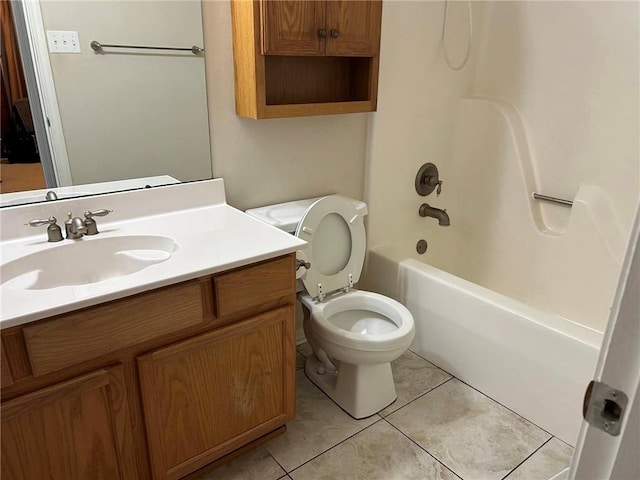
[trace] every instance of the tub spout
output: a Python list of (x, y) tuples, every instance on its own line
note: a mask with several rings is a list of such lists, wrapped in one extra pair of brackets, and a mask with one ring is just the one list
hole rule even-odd
[(432, 207), (426, 203), (423, 203), (419, 208), (419, 215), (422, 217), (429, 217), (436, 218), (440, 226), (450, 226), (450, 219), (448, 215), (445, 210)]

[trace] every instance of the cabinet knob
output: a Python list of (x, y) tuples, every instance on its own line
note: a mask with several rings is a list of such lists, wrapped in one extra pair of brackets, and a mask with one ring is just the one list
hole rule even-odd
[(322, 28), (318, 30), (318, 36), (322, 38), (325, 38), (327, 35), (327, 30), (323, 28)]
[(331, 32), (331, 37), (334, 38), (334, 39), (339, 37), (339, 30), (335, 29), (332, 29)]

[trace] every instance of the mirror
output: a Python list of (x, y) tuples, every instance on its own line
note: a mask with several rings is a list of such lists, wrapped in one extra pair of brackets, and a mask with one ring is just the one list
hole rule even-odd
[[(45, 193), (57, 185), (56, 193), (58, 198), (212, 178), (212, 165), (207, 105), (204, 53), (191, 47), (204, 47), (201, 1), (93, 0), (13, 2), (16, 32), (13, 50), (24, 52), (27, 42), (32, 53), (22, 57), (27, 88), (22, 91), (6, 79), (13, 74), (10, 61), (5, 61), (6, 32), (3, 21), (3, 101), (12, 106), (9, 116), (13, 129), (8, 143), (3, 129), (3, 153), (1, 206), (45, 200)], [(7, 177), (20, 179), (16, 193), (8, 193)], [(41, 183), (19, 178), (21, 169), (28, 175), (40, 176)], [(164, 47), (155, 49), (108, 47), (107, 45)], [(91, 41), (101, 42), (104, 48), (92, 50)], [(35, 135), (39, 133), (36, 146), (45, 145), (36, 153)], [(31, 104), (32, 127), (27, 116)], [(169, 50), (165, 47), (185, 48), (185, 50)], [(25, 107), (24, 93), (30, 97)], [(42, 125), (38, 133), (38, 117)]]

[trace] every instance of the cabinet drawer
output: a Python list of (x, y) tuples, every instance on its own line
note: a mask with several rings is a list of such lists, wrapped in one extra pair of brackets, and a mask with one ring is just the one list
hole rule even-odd
[(34, 377), (39, 376), (107, 354), (170, 333), (195, 325), (203, 321), (203, 303), (201, 281), (192, 281), (161, 289), (60, 316), (52, 320), (24, 328), (24, 335)]
[[(281, 300), (283, 304), (292, 302), (295, 290), (294, 255), (289, 255), (272, 261), (226, 273), (214, 277), (214, 288), (216, 299), (216, 316), (220, 318), (249, 309)], [(273, 308), (272, 304), (266, 308)]]

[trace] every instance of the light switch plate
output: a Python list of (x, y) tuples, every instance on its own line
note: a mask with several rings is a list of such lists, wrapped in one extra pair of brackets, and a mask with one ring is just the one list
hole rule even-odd
[(52, 53), (81, 53), (79, 37), (78, 32), (74, 31), (47, 31), (47, 35), (49, 50)]

